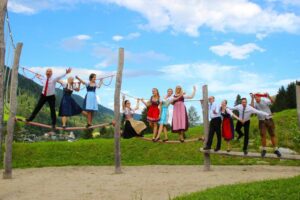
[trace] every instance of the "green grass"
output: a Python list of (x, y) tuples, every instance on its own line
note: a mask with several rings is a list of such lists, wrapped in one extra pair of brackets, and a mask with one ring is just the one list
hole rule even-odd
[[(18, 168), (43, 167), (50, 166), (90, 165), (114, 165), (114, 139), (92, 139), (90, 140), (81, 140), (73, 142), (47, 142), (25, 143), (13, 143), (13, 167)], [(197, 142), (178, 144), (165, 144), (148, 142), (135, 138), (127, 140), (121, 139), (121, 156), (123, 165), (203, 165), (203, 155), (199, 152), (199, 148), (202, 147), (202, 142)], [(288, 110), (283, 112), (276, 114), (274, 118), (277, 130), (277, 135), (279, 136), (280, 146), (286, 146), (299, 151), (299, 141), (300, 133), (296, 125), (296, 110)], [(300, 166), (300, 161), (277, 160), (254, 158), (230, 157), (215, 155), (211, 155), (211, 160), (214, 165), (251, 165), (258, 164), (281, 165), (289, 165)], [(256, 118), (251, 121), (251, 129), (249, 150), (258, 152), (260, 144), (260, 138), (257, 127), (257, 122)], [(197, 138), (203, 135), (203, 127), (199, 127), (190, 128), (186, 135), (189, 138)], [(242, 142), (232, 141), (234, 150), (240, 150), (242, 147)], [(178, 139), (178, 135), (173, 133), (169, 133), (169, 139)], [(223, 140), (222, 149), (226, 148)], [(151, 137), (150, 133), (144, 137)]]
[(291, 178), (285, 179), (272, 180), (256, 182), (240, 184), (230, 185), (224, 186), (220, 186), (191, 194), (174, 198), (174, 200), (231, 200), (235, 199), (242, 200), (270, 200), (268, 199), (277, 200), (300, 200), (300, 192), (299, 188), (300, 182), (300, 176)]

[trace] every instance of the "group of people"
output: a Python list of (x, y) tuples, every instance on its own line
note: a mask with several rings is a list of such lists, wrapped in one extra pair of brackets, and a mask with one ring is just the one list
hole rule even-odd
[[(38, 102), (33, 111), (31, 115), (25, 120), (28, 122), (33, 121), (34, 119), (45, 103), (48, 103), (50, 108), (52, 124), (53, 131), (56, 127), (56, 118), (55, 103), (56, 99), (55, 94), (55, 89), (56, 83), (60, 83), (63, 87), (63, 97), (62, 97), (59, 109), (59, 116), (62, 117), (62, 127), (66, 129), (67, 118), (75, 115), (82, 114), (87, 117), (87, 123), (86, 127), (89, 128), (92, 124), (93, 117), (93, 113), (98, 110), (98, 104), (96, 96), (96, 89), (101, 87), (104, 79), (100, 79), (99, 83), (96, 83), (96, 74), (90, 74), (88, 83), (84, 81), (77, 76), (75, 77), (78, 81), (76, 84), (74, 81), (74, 77), (68, 77), (67, 82), (61, 81), (67, 74), (71, 73), (72, 69), (70, 68), (66, 69), (66, 71), (62, 76), (52, 77), (53, 73), (52, 69), (46, 69), (46, 77), (41, 76), (41, 80), (43, 85), (43, 88), (39, 98)], [(83, 106), (79, 106), (76, 102), (72, 97), (73, 91), (79, 91), (81, 84), (85, 85), (87, 90), (87, 94), (85, 96)]]
[(179, 134), (179, 138), (180, 142), (184, 142), (185, 133), (188, 129), (188, 118), (186, 108), (184, 102), (185, 99), (190, 99), (194, 98), (196, 91), (196, 86), (193, 87), (193, 91), (191, 95), (186, 95), (183, 91), (182, 86), (177, 86), (175, 90), (175, 94), (173, 96), (173, 89), (168, 89), (166, 94), (162, 99), (157, 88), (152, 88), (152, 95), (148, 101), (146, 101), (143, 99), (137, 99), (137, 104), (135, 109), (131, 108), (129, 100), (125, 100), (125, 96), (123, 96), (123, 110), (125, 118), (125, 126), (123, 132), (123, 138), (129, 138), (141, 135), (142, 131), (146, 129), (146, 125), (141, 121), (134, 120), (133, 117), (134, 112), (139, 109), (139, 102), (141, 101), (147, 108), (147, 120), (149, 124), (153, 131), (152, 139), (153, 143), (159, 141), (161, 133), (164, 132), (164, 137), (163, 142), (168, 141), (167, 128), (168, 123), (169, 119), (169, 112), (168, 108), (171, 103), (173, 105), (172, 132)]
[[(247, 103), (247, 99), (242, 97), (240, 104), (232, 108), (227, 108), (227, 101), (225, 100), (219, 105), (215, 103), (215, 99), (213, 96), (209, 97), (209, 114), (210, 120), (209, 129), (209, 133), (206, 144), (203, 150), (210, 150), (212, 145), (214, 135), (216, 132), (217, 138), (217, 142), (216, 146), (215, 151), (219, 151), (221, 147), (221, 139), (222, 135), (227, 142), (227, 151), (231, 151), (230, 142), (234, 137), (235, 130), (238, 134), (238, 140), (244, 137), (244, 141), (243, 148), (244, 155), (248, 155), (249, 132), (251, 115), (256, 114), (258, 118), (259, 122), (259, 127), (261, 138), (262, 147), (261, 156), (265, 158), (266, 152), (266, 135), (268, 130), (274, 150), (274, 153), (279, 157), (281, 157), (281, 153), (278, 149), (277, 144), (275, 133), (275, 127), (270, 106), (274, 102), (268, 93), (264, 94), (251, 94), (251, 103), (249, 106)], [(233, 118), (237, 119), (236, 127), (234, 128)], [(234, 110), (238, 111), (239, 115), (238, 116), (234, 114)], [(262, 99), (263, 96), (266, 99)]]
[[(248, 152), (250, 118), (252, 114), (257, 114), (259, 122), (259, 128), (261, 136), (262, 147), (261, 156), (265, 158), (266, 152), (266, 136), (267, 130), (270, 135), (275, 154), (280, 158), (281, 154), (278, 149), (275, 133), (275, 128), (270, 107), (273, 101), (269, 94), (251, 94), (251, 104), (248, 106), (246, 98), (242, 98), (240, 104), (232, 108), (228, 108), (226, 99), (222, 101), (221, 105), (216, 104), (213, 96), (209, 97), (209, 114), (210, 120), (209, 129), (209, 133), (204, 150), (210, 150), (215, 132), (217, 136), (217, 142), (215, 151), (221, 150), (221, 141), (222, 135), (227, 143), (227, 151), (231, 151), (230, 142), (234, 137), (234, 131), (238, 133), (237, 139), (244, 137), (243, 151), (246, 156)], [(184, 142), (185, 137), (185, 133), (188, 129), (188, 117), (184, 101), (195, 97), (196, 87), (193, 87), (193, 91), (191, 95), (186, 95), (181, 86), (177, 86), (173, 96), (173, 89), (168, 89), (165, 96), (161, 97), (157, 88), (152, 88), (152, 95), (148, 101), (144, 99), (137, 99), (136, 107), (132, 109), (130, 101), (123, 96), (122, 108), (124, 113), (125, 123), (122, 138), (129, 138), (137, 136), (142, 136), (142, 133), (146, 128), (145, 122), (134, 120), (133, 114), (139, 109), (140, 100), (147, 108), (147, 120), (153, 131), (152, 139), (153, 143), (159, 141), (161, 133), (164, 132), (164, 142), (168, 141), (167, 128), (169, 120), (169, 112), (168, 108), (172, 103), (173, 107), (173, 114), (171, 126), (173, 133), (178, 133), (180, 142)], [(63, 75), (52, 78), (52, 69), (46, 69), (46, 77), (42, 77), (43, 88), (37, 104), (30, 117), (25, 120), (28, 122), (32, 121), (46, 102), (49, 104), (52, 122), (52, 129), (56, 128), (55, 93), (55, 87), (56, 83), (60, 83), (63, 87), (63, 96), (60, 105), (59, 114), (62, 118), (62, 126), (66, 129), (67, 118), (75, 115), (82, 114), (87, 117), (87, 128), (92, 127), (93, 113), (98, 110), (98, 104), (96, 96), (96, 89), (101, 87), (104, 79), (100, 79), (99, 83), (96, 82), (96, 74), (90, 74), (88, 83), (77, 76), (75, 78), (79, 81), (75, 84), (74, 77), (69, 77), (66, 82), (60, 80), (72, 71), (69, 67)], [(86, 86), (87, 93), (85, 96), (83, 106), (79, 106), (72, 97), (73, 91), (79, 91), (81, 83)], [(238, 119), (234, 129), (233, 118)], [(238, 116), (234, 114), (234, 110), (238, 111)], [(261, 98), (266, 97), (268, 100)]]

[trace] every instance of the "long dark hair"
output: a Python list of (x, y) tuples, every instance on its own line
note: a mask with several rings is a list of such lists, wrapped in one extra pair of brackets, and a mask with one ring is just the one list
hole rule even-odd
[(90, 81), (97, 75), (95, 73), (91, 73), (89, 77), (89, 81)]

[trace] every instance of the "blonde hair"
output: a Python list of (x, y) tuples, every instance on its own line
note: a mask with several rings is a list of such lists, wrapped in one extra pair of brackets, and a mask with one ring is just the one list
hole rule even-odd
[[(176, 85), (175, 94), (176, 95), (182, 95), (183, 93), (182, 87), (178, 85), (177, 87)], [(178, 89), (180, 89), (180, 92), (177, 92)]]

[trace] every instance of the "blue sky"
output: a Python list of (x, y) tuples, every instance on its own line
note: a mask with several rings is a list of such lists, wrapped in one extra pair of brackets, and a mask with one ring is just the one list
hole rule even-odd
[[(10, 23), (12, 27), (14, 39), (24, 43), (20, 66), (25, 66), (41, 73), (48, 67), (52, 67), (57, 74), (61, 73), (63, 68), (67, 66), (73, 67), (74, 71), (72, 75), (79, 75), (87, 80), (89, 72), (96, 72), (99, 76), (113, 73), (117, 68), (117, 52), (119, 47), (125, 47), (125, 63), (123, 85), (122, 90), (131, 95), (139, 97), (150, 98), (152, 87), (157, 87), (163, 96), (168, 88), (174, 88), (178, 84), (182, 85), (186, 92), (190, 93), (194, 84), (198, 87), (195, 99), (200, 99), (202, 95), (201, 86), (208, 83), (210, 95), (215, 95), (219, 103), (224, 99), (228, 99), (231, 107), (237, 94), (248, 97), (249, 92), (268, 92), (274, 95), (281, 85), (285, 85), (300, 78), (299, 36), (300, 30), (300, 0), (263, 0), (259, 1), (239, 0), (152, 0), (22, 0), (9, 0)], [(114, 84), (110, 87), (104, 87), (97, 91), (101, 104), (108, 107), (113, 108), (113, 100)], [(201, 110), (198, 102), (187, 102), (187, 107), (194, 104), (200, 114)]]

